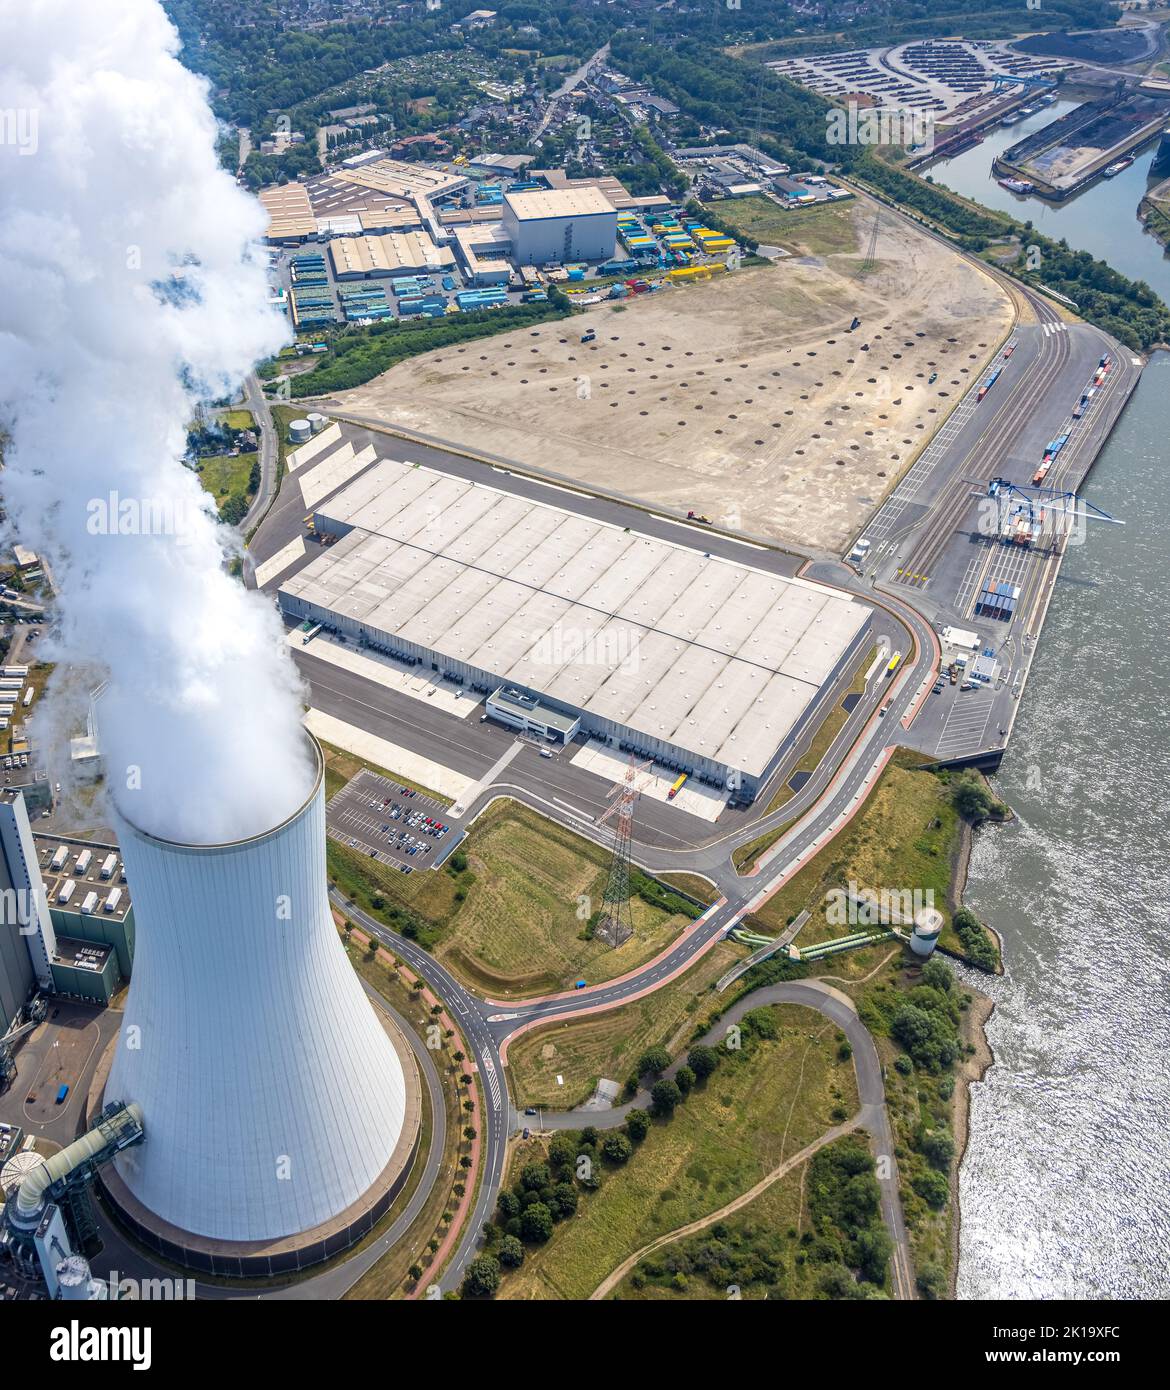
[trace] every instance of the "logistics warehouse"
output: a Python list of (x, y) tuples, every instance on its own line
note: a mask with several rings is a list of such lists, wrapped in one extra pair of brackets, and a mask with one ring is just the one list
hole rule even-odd
[(281, 609), (293, 621), (309, 620), (488, 695), (489, 713), (566, 742), (579, 730), (751, 800), (797, 737), (829, 703), (833, 690), (868, 639), (874, 610), (848, 596), (800, 579), (787, 578), (417, 465), (382, 459), (314, 514), (318, 535), (339, 538), (278, 590)]

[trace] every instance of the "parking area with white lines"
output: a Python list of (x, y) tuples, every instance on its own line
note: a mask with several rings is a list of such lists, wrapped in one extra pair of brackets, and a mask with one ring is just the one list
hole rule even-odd
[(327, 804), (327, 833), (331, 839), (406, 874), (440, 865), (466, 832), (449, 825), (449, 812), (438, 800), (362, 768)]
[(979, 686), (965, 691), (954, 689), (952, 696), (953, 702), (940, 733), (936, 751), (938, 757), (944, 759), (984, 747), (988, 727), (995, 708), (995, 701), (990, 691)]

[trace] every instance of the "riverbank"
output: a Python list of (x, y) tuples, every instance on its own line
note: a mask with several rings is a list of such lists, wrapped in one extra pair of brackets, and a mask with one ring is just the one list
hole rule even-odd
[(957, 1298), (962, 1226), (962, 1208), (960, 1196), (960, 1172), (971, 1135), (971, 1086), (982, 1081), (996, 1060), (986, 1030), (995, 1008), (994, 1002), (987, 994), (971, 989), (971, 1002), (963, 1017), (962, 1036), (964, 1047), (973, 1048), (957, 1074), (952, 1123), (955, 1146), (955, 1158), (950, 1178), (950, 1202), (953, 1213), (950, 1230), (949, 1297)]

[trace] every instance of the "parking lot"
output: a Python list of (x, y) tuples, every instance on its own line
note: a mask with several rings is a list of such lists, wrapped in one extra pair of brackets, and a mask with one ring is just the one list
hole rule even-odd
[(439, 866), (466, 832), (450, 825), (448, 808), (429, 796), (364, 769), (335, 794), (327, 806), (327, 830), (331, 839), (405, 873)]

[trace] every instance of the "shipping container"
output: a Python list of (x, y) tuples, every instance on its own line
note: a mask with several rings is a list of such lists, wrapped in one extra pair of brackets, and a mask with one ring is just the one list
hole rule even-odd
[(109, 893), (104, 901), (103, 908), (105, 912), (112, 913), (117, 909), (123, 895), (123, 890), (120, 888), (114, 888)]
[(84, 849), (78, 854), (75, 865), (76, 871), (80, 874), (84, 874), (88, 869), (93, 857), (92, 851), (88, 849)]
[(86, 895), (82, 902), (80, 911), (84, 914), (92, 914), (98, 902), (98, 892), (90, 890)]
[(117, 855), (111, 852), (103, 861), (100, 872), (100, 879), (107, 880), (111, 879), (117, 864)]
[(61, 845), (55, 852), (50, 862), (50, 868), (55, 872), (60, 870), (64, 866), (69, 854), (68, 846)]

